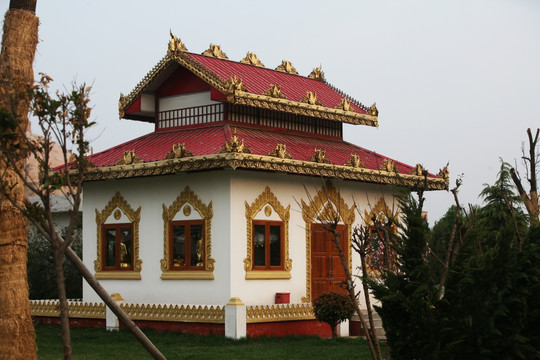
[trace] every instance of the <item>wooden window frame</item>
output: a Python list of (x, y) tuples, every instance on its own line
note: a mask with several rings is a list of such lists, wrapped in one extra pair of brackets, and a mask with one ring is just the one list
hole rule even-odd
[[(133, 271), (134, 269), (135, 256), (134, 255), (135, 250), (134, 243), (134, 232), (133, 223), (112, 223), (110, 224), (103, 224), (101, 227), (101, 247), (102, 271)], [(128, 228), (131, 232), (131, 242), (130, 249), (131, 265), (127, 267), (121, 265), (121, 241), (119, 237), (121, 233), (121, 229), (125, 229)], [(109, 229), (116, 229), (115, 242), (115, 266), (107, 266), (107, 246), (106, 231)]]
[[(253, 270), (258, 271), (279, 271), (284, 270), (284, 225), (283, 221), (257, 220), (252, 220), (252, 235), (251, 239), (252, 243), (252, 248)], [(265, 225), (265, 266), (256, 266), (255, 263), (255, 225)], [(270, 263), (271, 250), (270, 245), (270, 226), (279, 226), (280, 230), (280, 266), (272, 266)]]
[[(206, 267), (206, 251), (207, 241), (205, 229), (206, 225), (205, 220), (184, 220), (180, 221), (170, 221), (169, 224), (169, 262), (168, 261), (169, 266), (168, 271), (180, 272), (185, 271), (205, 271)], [(182, 266), (174, 266), (174, 235), (173, 226), (185, 226), (185, 238), (184, 245), (185, 254), (191, 254), (191, 240), (190, 242), (191, 231), (189, 231), (193, 225), (200, 225), (202, 234), (203, 245), (202, 246), (202, 257), (203, 265), (201, 266), (186, 265)]]

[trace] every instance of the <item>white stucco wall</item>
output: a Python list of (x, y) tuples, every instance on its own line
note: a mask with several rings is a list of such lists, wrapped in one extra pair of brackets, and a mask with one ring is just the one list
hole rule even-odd
[(159, 99), (159, 111), (163, 111), (179, 109), (201, 106), (213, 104), (218, 104), (218, 102), (211, 100), (210, 95), (210, 90), (202, 92), (187, 94), (171, 96), (167, 97), (163, 97)]
[[(141, 280), (99, 280), (110, 293), (119, 292), (126, 302), (194, 304), (226, 304), (231, 297), (240, 297), (246, 305), (273, 304), (276, 292), (289, 292), (291, 303), (299, 303), (306, 294), (306, 250), (306, 231), (301, 209), (301, 201), (310, 202), (306, 189), (313, 198), (322, 187), (322, 179), (283, 174), (236, 170), (221, 170), (215, 171), (158, 177), (92, 182), (86, 183), (83, 221), (84, 237), (84, 262), (93, 271), (96, 257), (97, 226), (95, 208), (101, 212), (118, 190), (135, 211), (141, 205), (140, 238), (140, 258), (142, 262)], [(215, 260), (214, 280), (161, 280), (160, 261), (163, 257), (163, 232), (162, 203), (168, 208), (187, 185), (207, 205), (212, 201), (214, 215), (212, 219), (212, 256)], [(289, 256), (292, 260), (291, 279), (247, 280), (243, 261), (247, 254), (246, 201), (250, 206), (264, 190), (267, 185), (284, 207), (290, 206), (289, 239)], [(392, 187), (346, 181), (332, 180), (333, 185), (339, 190), (349, 208), (355, 201), (361, 213), (371, 208), (383, 195), (388, 206), (392, 206)], [(84, 283), (83, 296), (85, 301), (99, 301), (97, 295)], [(353, 251), (353, 273), (357, 274), (358, 258)], [(355, 226), (363, 220), (357, 212), (355, 219)], [(274, 211), (270, 220), (277, 216)]]

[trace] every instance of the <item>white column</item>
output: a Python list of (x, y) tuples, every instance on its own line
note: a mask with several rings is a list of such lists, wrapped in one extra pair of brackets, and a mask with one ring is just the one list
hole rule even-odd
[(348, 337), (349, 335), (349, 320), (345, 320), (337, 325), (336, 330), (337, 335), (340, 337)]
[(236, 297), (232, 297), (229, 301), (225, 308), (225, 336), (229, 338), (238, 339), (246, 337), (246, 308), (240, 298)]
[[(107, 305), (106, 310), (106, 329), (109, 331), (118, 331), (119, 329), (119, 320), (109, 307)], [(115, 302), (119, 305), (120, 305), (125, 302), (124, 301), (124, 300), (119, 293), (112, 293), (111, 296)]]

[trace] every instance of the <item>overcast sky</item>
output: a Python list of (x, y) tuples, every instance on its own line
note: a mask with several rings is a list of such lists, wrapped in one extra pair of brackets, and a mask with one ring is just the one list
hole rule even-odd
[[(314, 67), (321, 65), (329, 82), (368, 106), (376, 102), (380, 111), (378, 128), (345, 125), (345, 140), (414, 166), (418, 162), (434, 174), (449, 162), (452, 185), (458, 175), (465, 174), (460, 196), (462, 203), (480, 203), (478, 195), (484, 183), (493, 183), (500, 165), (499, 158), (512, 162), (519, 158), (527, 127), (538, 128), (540, 123), (540, 1), (536, 0), (316, 1), (184, 1), (38, 0), (37, 13), (41, 21), (34, 71), (48, 73), (60, 88), (74, 80), (93, 84), (92, 99), (97, 126), (91, 133), (94, 151), (99, 151), (152, 131), (153, 127), (143, 123), (118, 119), (118, 100), (120, 91), (127, 95), (166, 53), (170, 30), (185, 43), (189, 51), (201, 54), (211, 43), (220, 44), (231, 60), (241, 60), (248, 51), (255, 52), (267, 67), (275, 68), (284, 59), (290, 60), (301, 74), (308, 75)], [(444, 191), (430, 194), (426, 205), (432, 225), (453, 202), (450, 194)], [(9, 0), (0, 0), (5, 10)]]

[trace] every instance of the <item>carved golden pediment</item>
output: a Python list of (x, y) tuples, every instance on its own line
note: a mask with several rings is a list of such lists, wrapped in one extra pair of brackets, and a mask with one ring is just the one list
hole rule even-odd
[(389, 159), (384, 159), (384, 161), (382, 165), (380, 166), (379, 170), (388, 172), (393, 173), (397, 173), (397, 170), (393, 160)]
[(449, 178), (449, 165), (447, 164), (443, 169), (439, 170), (439, 174), (438, 172), (437, 176), (439, 178), (445, 179), (445, 180)]
[(425, 171), (425, 170), (421, 164), (417, 164), (414, 169), (410, 172), (410, 175), (423, 176)]
[(307, 91), (305, 97), (299, 102), (306, 103), (312, 105), (322, 105), (320, 101), (317, 98), (317, 96), (315, 92)]
[(282, 62), (275, 70), (287, 73), (294, 74), (298, 75), (298, 73), (290, 61), (286, 60), (282, 60)]
[(308, 159), (308, 161), (320, 163), (324, 163), (331, 164), (331, 161), (326, 158), (326, 155), (325, 150), (319, 149), (315, 149), (315, 151), (313, 155)]
[(129, 150), (124, 152), (122, 159), (121, 159), (115, 164), (118, 165), (126, 165), (135, 164), (143, 162), (142, 159), (135, 155), (135, 150)]
[(245, 57), (239, 62), (243, 63), (257, 66), (261, 67), (265, 67), (264, 65), (259, 59), (256, 54), (255, 54), (251, 52), (247, 52), (246, 57)]
[(377, 117), (379, 113), (379, 112), (377, 108), (375, 103), (369, 108), (368, 115), (375, 116)]
[(366, 168), (365, 164), (361, 161), (359, 156), (355, 154), (352, 154), (350, 159), (343, 165), (348, 166), (355, 168)]
[(241, 79), (235, 75), (234, 75), (226, 82), (225, 86), (227, 90), (230, 94), (232, 94), (236, 91), (246, 91), (246, 89)]
[(288, 151), (286, 149), (286, 145), (284, 144), (277, 144), (275, 149), (271, 151), (268, 155), (268, 156), (277, 157), (283, 159), (292, 159), (292, 157)]
[(221, 148), (220, 153), (242, 153), (251, 154), (251, 151), (248, 146), (245, 145), (243, 139), (239, 140), (236, 134), (236, 129), (234, 129), (234, 132), (232, 138)]
[(282, 94), (281, 89), (278, 85), (272, 84), (271, 84), (269, 89), (264, 92), (263, 95), (269, 96), (275, 98), (281, 98), (285, 99), (286, 97)]
[(310, 78), (324, 82), (325, 80), (324, 72), (322, 71), (322, 67), (320, 66), (318, 67), (313, 69), (311, 73), (309, 74), (309, 78)]
[(346, 111), (354, 111), (354, 110), (349, 100), (345, 98), (342, 98), (341, 102), (334, 108)]
[(225, 52), (221, 49), (220, 45), (210, 44), (210, 45), (209, 49), (208, 49), (201, 54), (203, 55), (213, 57), (221, 59), (225, 59), (228, 60), (228, 57)]
[(168, 48), (168, 52), (173, 52), (188, 51), (188, 50), (181, 40), (182, 39), (178, 38), (172, 34), (172, 31), (170, 31), (171, 40), (169, 41)]
[(193, 153), (186, 149), (185, 144), (186, 143), (179, 143), (181, 144), (176, 144), (172, 146), (172, 150), (166, 155), (165, 159), (175, 159), (194, 156), (193, 155)]

